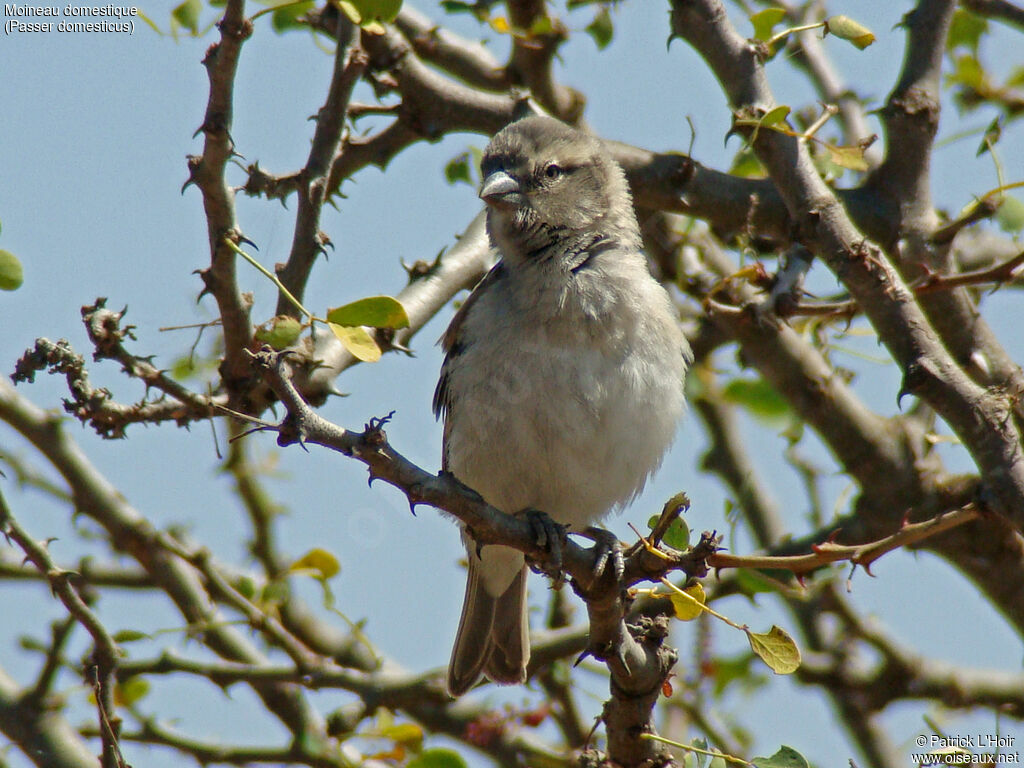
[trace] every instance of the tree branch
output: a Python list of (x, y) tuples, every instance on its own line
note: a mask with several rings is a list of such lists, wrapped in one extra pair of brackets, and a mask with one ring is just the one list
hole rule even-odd
[[(324, 250), (324, 240), (319, 230), (319, 222), (323, 204), (328, 198), (328, 177), (331, 163), (340, 145), (343, 127), (353, 89), (362, 75), (369, 61), (368, 55), (358, 44), (358, 30), (344, 14), (337, 14), (337, 26), (335, 31), (336, 47), (333, 73), (326, 102), (317, 115), (313, 140), (306, 164), (300, 173), (297, 186), (298, 204), (291, 252), (286, 264), (276, 270), (282, 284), (301, 302), (316, 257)], [(298, 309), (282, 295), (278, 299), (277, 314), (298, 317)]]
[(85, 676), (94, 688), (101, 727), (102, 750), (101, 762), (102, 768), (126, 768), (118, 742), (120, 719), (116, 717), (113, 701), (113, 678), (120, 652), (112, 637), (72, 584), (73, 573), (59, 569), (53, 561), (45, 546), (32, 539), (16, 520), (8, 506), (4, 495), (0, 491), (0, 533), (17, 544), (36, 568), (47, 577), (52, 591), (78, 623), (84, 627), (93, 640), (93, 649)]
[[(904, 373), (903, 391), (923, 398), (947, 421), (960, 438), (986, 478), (992, 507), (1010, 518), (1018, 529), (1024, 529), (1024, 458), (1019, 430), (1009, 417), (1013, 407), (1006, 395), (979, 387), (964, 374), (937, 337), (903, 281), (878, 248), (863, 239), (846, 216), (845, 211), (820, 178), (803, 143), (778, 131), (760, 130), (753, 147), (777, 185), (804, 244), (825, 261), (857, 299)], [(756, 51), (731, 27), (719, 0), (674, 0), (673, 5), (673, 32), (689, 41), (711, 66), (739, 115), (754, 116), (767, 113), (775, 105)]]
[(970, 10), (982, 16), (995, 19), (1024, 30), (1024, 8), (1007, 0), (961, 0), (961, 5)]
[(202, 193), (211, 254), (211, 266), (200, 273), (205, 285), (204, 293), (209, 292), (216, 299), (224, 330), (225, 354), (221, 367), (221, 375), (234, 403), (238, 388), (249, 376), (248, 362), (243, 353), (252, 336), (249, 309), (238, 288), (235, 271), (235, 253), (222, 242), (227, 236), (237, 243), (241, 235), (237, 224), (233, 193), (225, 180), (225, 170), (228, 162), (234, 155), (234, 144), (230, 134), (233, 118), (233, 90), (238, 61), (242, 45), (252, 33), (252, 24), (244, 15), (244, 0), (227, 0), (225, 12), (218, 25), (221, 35), (220, 40), (209, 48), (203, 62), (208, 72), (210, 88), (206, 112), (200, 131), (205, 135), (203, 155), (189, 157), (189, 183), (195, 183)]

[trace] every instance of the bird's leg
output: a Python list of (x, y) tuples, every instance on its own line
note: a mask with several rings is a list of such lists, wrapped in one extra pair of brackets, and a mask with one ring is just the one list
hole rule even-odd
[(593, 550), (596, 556), (593, 571), (594, 579), (601, 578), (610, 558), (616, 579), (621, 579), (624, 572), (625, 566), (622, 545), (617, 536), (605, 529), (591, 526), (577, 533), (594, 542)]
[(518, 515), (524, 517), (530, 526), (537, 544), (546, 550), (548, 557), (546, 562), (531, 564), (531, 567), (554, 578), (556, 585), (560, 585), (563, 580), (562, 567), (562, 547), (566, 532), (566, 527), (556, 522), (545, 512), (532, 508), (528, 508), (520, 511)]

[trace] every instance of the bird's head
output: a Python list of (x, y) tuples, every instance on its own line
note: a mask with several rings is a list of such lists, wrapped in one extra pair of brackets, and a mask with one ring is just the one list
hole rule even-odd
[(597, 234), (632, 245), (638, 234), (629, 191), (623, 172), (596, 138), (548, 117), (533, 116), (512, 123), (493, 137), (484, 154), (481, 165), (483, 179), (479, 195), (488, 206), (488, 223), (492, 238), (505, 257), (516, 256), (527, 258), (578, 235)]

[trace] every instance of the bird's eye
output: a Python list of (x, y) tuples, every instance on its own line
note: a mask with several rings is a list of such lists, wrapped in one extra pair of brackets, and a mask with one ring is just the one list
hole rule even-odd
[(555, 163), (552, 163), (547, 165), (544, 171), (545, 174), (548, 179), (557, 179), (564, 173), (563, 169)]

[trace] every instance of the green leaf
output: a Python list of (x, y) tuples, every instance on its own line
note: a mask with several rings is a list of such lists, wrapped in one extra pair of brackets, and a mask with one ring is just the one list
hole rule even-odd
[(355, 23), (366, 28), (370, 28), (374, 31), (381, 29), (380, 24), (391, 23), (397, 17), (402, 5), (402, 0), (340, 0), (339, 5), (344, 13)]
[(713, 689), (716, 696), (721, 696), (726, 689), (733, 683), (740, 683), (745, 690), (753, 690), (764, 684), (768, 680), (765, 676), (757, 674), (752, 668), (755, 657), (747, 652), (736, 656), (716, 658), (712, 664), (713, 676)]
[(750, 17), (750, 22), (752, 23), (754, 31), (754, 39), (766, 42), (772, 38), (774, 27), (780, 23), (786, 16), (786, 12), (784, 8), (771, 7), (758, 12)]
[(988, 22), (985, 18), (962, 7), (955, 10), (946, 41), (946, 48), (948, 52), (960, 47), (966, 48), (973, 54), (977, 54), (980, 38), (988, 29)]
[(708, 760), (708, 755), (701, 753), (708, 751), (709, 746), (706, 739), (697, 737), (690, 742), (690, 746), (700, 751), (686, 753), (694, 758), (693, 764), (694, 768), (703, 768)]
[(783, 745), (775, 754), (770, 757), (755, 757), (752, 762), (756, 768), (809, 768), (809, 764), (805, 757), (794, 749), (788, 746)]
[(144, 640), (152, 639), (151, 635), (138, 630), (125, 629), (115, 633), (112, 638), (117, 644), (134, 642)]
[(453, 750), (444, 748), (427, 749), (408, 763), (406, 768), (468, 768), (461, 755)]
[(233, 584), (234, 588), (248, 600), (253, 600), (257, 593), (257, 585), (255, 580), (252, 576), (246, 575), (242, 575)]
[(301, 334), (303, 325), (296, 319), (290, 316), (278, 315), (267, 323), (258, 326), (254, 335), (257, 340), (270, 346), (276, 350), (283, 350), (295, 344)]
[(706, 594), (702, 585), (698, 582), (684, 589), (683, 592), (692, 599), (673, 591), (670, 595), (675, 617), (682, 621), (692, 621), (703, 613), (702, 605), (706, 604)]
[(174, 8), (171, 13), (172, 19), (179, 25), (190, 31), (193, 35), (198, 34), (199, 26), (199, 19), (202, 8), (201, 0), (185, 0), (181, 4)]
[(12, 291), (17, 289), (22, 285), (24, 277), (22, 265), (18, 258), (8, 251), (4, 250), (0, 250), (0, 290)]
[(476, 13), (476, 3), (465, 2), (462, 0), (442, 0), (441, 7), (448, 13)]
[(689, 548), (690, 536), (690, 529), (682, 517), (677, 517), (669, 526), (661, 540), (668, 546), (680, 551), (684, 551)]
[(610, 13), (606, 6), (601, 6), (598, 10), (590, 24), (585, 28), (585, 32), (590, 35), (596, 44), (599, 50), (605, 49), (612, 40), (614, 32), (614, 28)]
[(973, 89), (978, 89), (985, 83), (986, 75), (984, 70), (977, 58), (969, 54), (964, 54), (957, 57), (954, 63), (954, 71), (946, 77), (947, 83), (963, 85)]
[(290, 590), (286, 581), (282, 579), (278, 579), (267, 583), (260, 592), (258, 603), (262, 605), (275, 604), (281, 604), (290, 598)]
[(405, 309), (399, 301), (389, 296), (376, 296), (362, 299), (329, 310), (327, 316), (328, 322), (343, 326), (365, 326), (377, 328), (389, 328), (396, 329), (408, 327), (409, 319)]
[(790, 416), (791, 410), (788, 402), (763, 377), (753, 380), (738, 378), (729, 382), (722, 391), (722, 395), (725, 400), (740, 406), (759, 419), (771, 423), (778, 422)]
[(790, 106), (782, 105), (767, 112), (758, 122), (761, 127), (770, 127), (786, 120), (791, 110)]
[[(689, 546), (690, 531), (688, 526), (682, 518), (677, 515), (662, 536), (662, 541), (668, 546), (681, 551), (686, 550)], [(661, 518), (678, 510), (685, 513), (690, 507), (690, 500), (685, 492), (679, 492), (672, 496), (664, 505), (661, 513), (650, 517), (647, 524), (649, 529), (653, 532)]]
[(763, 178), (767, 175), (763, 166), (749, 145), (744, 145), (735, 156), (729, 174), (749, 178)]
[(773, 593), (778, 591), (778, 584), (771, 581), (766, 575), (759, 571), (744, 568), (740, 568), (735, 573), (735, 581), (741, 593), (751, 598), (760, 593)]
[(1010, 195), (1006, 195), (1003, 200), (996, 213), (995, 218), (1001, 229), (1006, 232), (1012, 234), (1024, 231), (1024, 203), (1017, 197)]
[(751, 649), (777, 674), (790, 674), (800, 667), (801, 659), (801, 653), (794, 640), (785, 630), (774, 625), (768, 633), (756, 633), (746, 630)]
[(333, 554), (322, 548), (313, 548), (300, 558), (292, 563), (289, 568), (289, 573), (296, 573), (313, 575), (317, 579), (324, 580), (332, 578), (340, 572), (341, 568), (339, 561)]
[(1003, 128), (1002, 116), (1001, 115), (994, 118), (987, 127), (984, 133), (983, 138), (976, 152), (976, 157), (979, 157), (989, 151), (998, 143), (1002, 136)]
[(528, 36), (537, 36), (551, 34), (554, 30), (554, 23), (551, 17), (545, 14), (542, 14), (535, 17), (528, 30)]
[(313, 0), (304, 0), (300, 2), (289, 2), (274, 10), (271, 19), (272, 28), (279, 33), (294, 29), (304, 28), (306, 25), (298, 21), (313, 9), (314, 5)]
[(142, 699), (149, 693), (150, 685), (146, 679), (136, 676), (116, 684), (114, 693), (115, 703), (122, 706), (130, 706), (136, 703)]
[(336, 337), (354, 357), (364, 362), (378, 362), (382, 355), (382, 351), (370, 334), (361, 327), (350, 327), (339, 325), (335, 323), (328, 323), (329, 327)]
[(874, 43), (876, 38), (869, 28), (844, 15), (837, 15), (826, 20), (825, 25), (827, 32), (850, 42), (858, 48), (862, 50)]
[(473, 185), (470, 168), (470, 153), (466, 151), (453, 158), (445, 165), (445, 178), (449, 184), (455, 184), (459, 182), (464, 182), (468, 184)]

